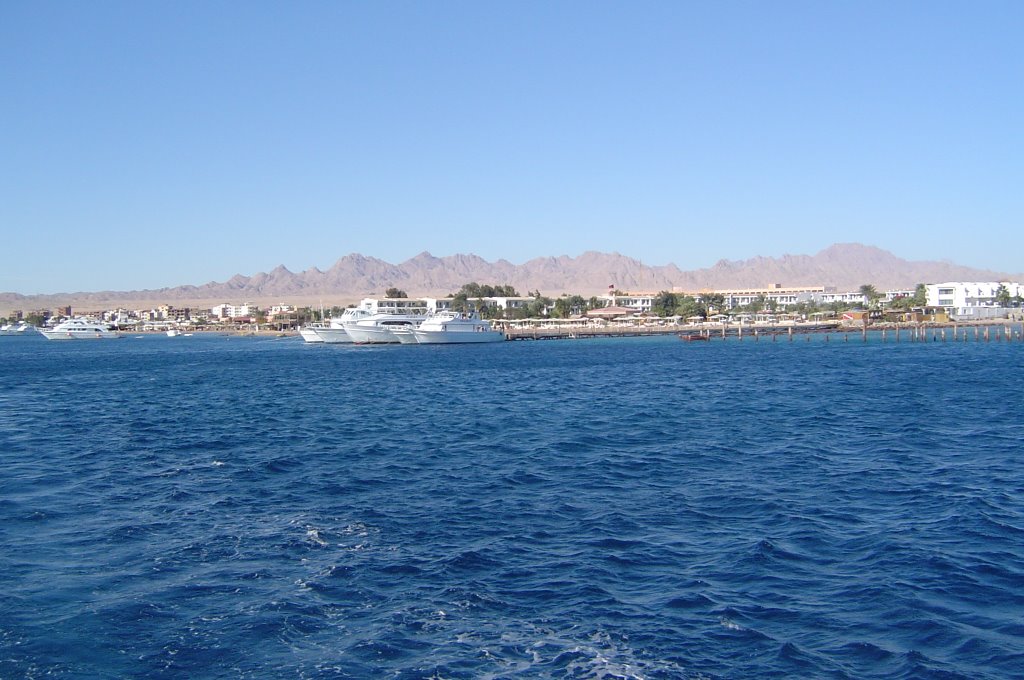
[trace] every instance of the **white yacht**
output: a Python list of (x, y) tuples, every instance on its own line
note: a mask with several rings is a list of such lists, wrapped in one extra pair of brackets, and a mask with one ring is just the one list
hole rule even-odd
[(500, 342), (506, 339), (502, 331), (494, 330), (488, 322), (471, 313), (463, 313), (448, 311), (443, 311), (430, 317), (410, 332), (419, 344), (443, 344)]
[(119, 333), (113, 331), (104, 323), (86, 319), (77, 318), (65, 321), (50, 329), (44, 329), (40, 331), (44, 337), (50, 340), (81, 339), (100, 339), (121, 337)]
[(377, 313), (352, 321), (346, 321), (343, 326), (353, 342), (359, 344), (398, 343), (400, 339), (392, 332), (392, 328), (399, 330), (414, 328), (428, 317), (421, 315), (409, 314)]

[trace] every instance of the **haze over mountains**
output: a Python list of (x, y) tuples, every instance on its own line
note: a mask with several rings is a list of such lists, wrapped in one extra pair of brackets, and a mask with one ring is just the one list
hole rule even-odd
[(786, 255), (779, 257), (757, 257), (740, 261), (721, 260), (712, 267), (683, 272), (674, 265), (648, 266), (636, 259), (615, 253), (586, 252), (577, 257), (541, 257), (516, 265), (502, 259), (492, 263), (470, 253), (437, 258), (425, 252), (397, 265), (358, 254), (346, 255), (325, 271), (314, 268), (296, 274), (281, 265), (269, 272), (250, 276), (236, 275), (227, 281), (154, 290), (86, 292), (48, 295), (0, 294), (4, 307), (40, 307), (63, 304), (93, 304), (148, 300), (172, 303), (184, 301), (236, 302), (269, 300), (280, 301), (352, 298), (382, 294), (389, 286), (402, 289), (412, 296), (443, 296), (457, 291), (464, 283), (511, 284), (523, 294), (536, 289), (551, 297), (567, 292), (588, 295), (606, 292), (610, 284), (624, 291), (648, 291), (671, 290), (693, 292), (708, 289), (762, 287), (775, 282), (784, 286), (816, 285), (833, 286), (840, 290), (854, 290), (868, 282), (880, 290), (914, 287), (918, 283), (973, 280), (1006, 280), (1020, 277), (943, 262), (907, 261), (879, 248), (857, 244), (835, 244), (814, 255)]

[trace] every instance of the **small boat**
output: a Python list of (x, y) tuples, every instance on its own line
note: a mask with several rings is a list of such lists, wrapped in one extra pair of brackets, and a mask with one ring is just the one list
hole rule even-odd
[(682, 333), (678, 335), (680, 340), (687, 341), (709, 341), (711, 336), (698, 333)]
[(14, 336), (26, 334), (34, 331), (35, 327), (25, 322), (18, 322), (20, 323), (0, 326), (0, 336)]
[(51, 329), (44, 329), (40, 331), (43, 336), (49, 340), (84, 339), (104, 339), (121, 337), (119, 333), (110, 329), (106, 324), (88, 319), (76, 318), (61, 323)]
[(180, 335), (180, 331), (176, 329), (168, 329), (165, 334), (169, 337), (176, 337)]

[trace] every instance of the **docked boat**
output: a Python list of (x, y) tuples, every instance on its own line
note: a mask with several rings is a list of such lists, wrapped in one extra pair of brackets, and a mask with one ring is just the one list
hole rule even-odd
[(121, 337), (119, 333), (112, 330), (104, 323), (88, 319), (75, 318), (61, 323), (51, 329), (44, 329), (40, 331), (43, 336), (50, 340), (83, 339), (104, 339)]
[(678, 336), (680, 340), (691, 342), (696, 341), (710, 341), (710, 336), (705, 334), (697, 333), (683, 333)]
[(362, 344), (399, 343), (399, 338), (391, 330), (408, 330), (416, 327), (428, 317), (422, 315), (381, 313), (367, 315), (354, 321), (345, 321), (344, 328), (353, 343)]
[(25, 322), (20, 322), (16, 324), (7, 324), (0, 327), (0, 336), (15, 336), (22, 335), (33, 332), (36, 329), (31, 325)]
[(299, 334), (306, 343), (322, 343), (326, 341), (319, 335), (319, 331), (328, 329), (330, 324), (323, 322), (314, 322), (304, 326), (299, 330)]
[(366, 318), (372, 315), (371, 311), (361, 308), (346, 308), (340, 317), (332, 317), (325, 327), (317, 327), (316, 332), (323, 343), (330, 344), (341, 344), (352, 343), (353, 339), (346, 330), (346, 324), (353, 323), (358, 320)]
[(395, 327), (389, 328), (390, 332), (397, 340), (401, 344), (417, 344), (417, 340), (413, 333), (415, 326), (409, 326), (407, 327)]
[(431, 316), (410, 332), (419, 344), (443, 344), (499, 342), (506, 339), (502, 331), (494, 330), (489, 323), (472, 314), (444, 311)]

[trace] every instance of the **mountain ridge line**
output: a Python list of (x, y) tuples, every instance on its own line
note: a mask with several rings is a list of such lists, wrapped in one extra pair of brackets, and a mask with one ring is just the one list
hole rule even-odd
[(690, 292), (712, 289), (763, 288), (776, 283), (784, 287), (824, 286), (853, 291), (865, 283), (883, 289), (911, 289), (918, 283), (979, 280), (1015, 280), (1009, 274), (944, 262), (906, 260), (880, 248), (856, 243), (832, 244), (814, 255), (757, 256), (744, 260), (720, 260), (711, 267), (685, 271), (674, 265), (644, 265), (640, 260), (617, 253), (587, 251), (575, 257), (565, 255), (534, 258), (518, 266), (502, 258), (491, 263), (472, 253), (436, 257), (425, 251), (396, 265), (354, 252), (343, 256), (325, 271), (315, 267), (293, 273), (283, 265), (248, 276), (237, 274), (226, 281), (143, 290), (38, 294), (0, 293), (2, 307), (42, 307), (66, 304), (78, 306), (153, 301), (162, 303), (247, 301), (314, 302), (381, 296), (387, 288), (399, 288), (414, 296), (442, 297), (455, 292), (466, 282), (511, 285), (524, 294), (537, 289), (550, 296), (564, 293), (590, 295), (606, 292), (610, 284), (623, 291), (648, 292), (667, 290)]

